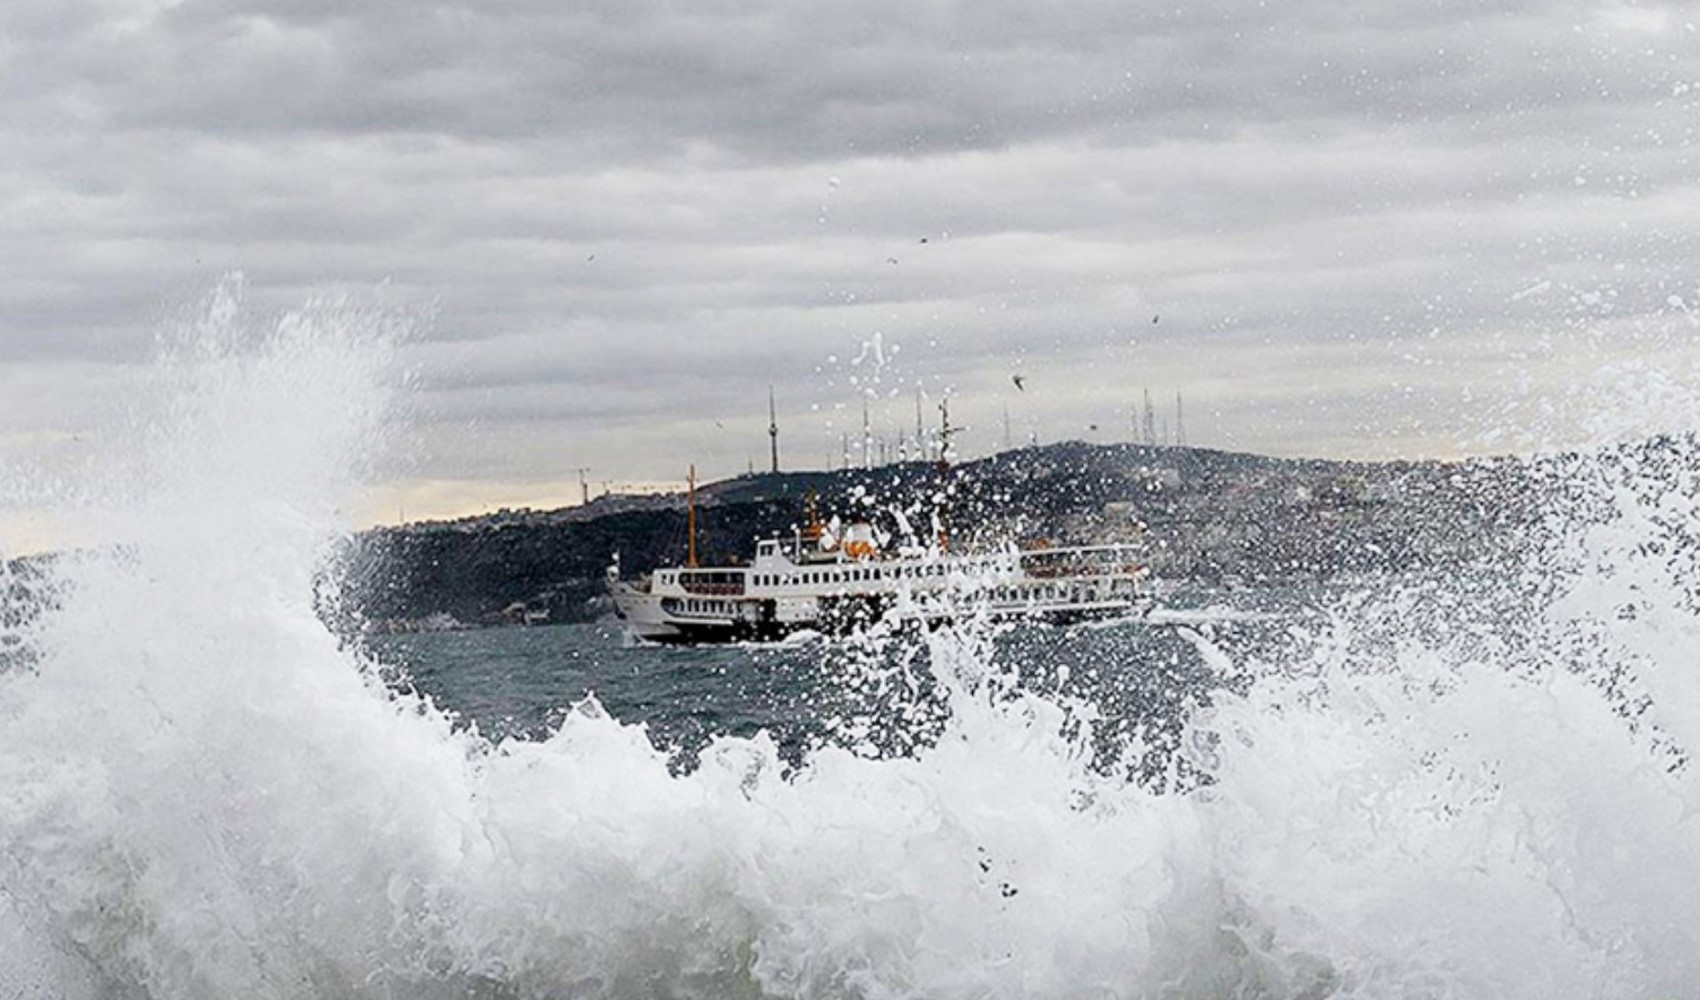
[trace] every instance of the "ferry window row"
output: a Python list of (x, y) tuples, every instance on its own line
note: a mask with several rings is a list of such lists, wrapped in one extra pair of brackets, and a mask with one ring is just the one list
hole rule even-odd
[(827, 583), (861, 582), (888, 579), (944, 576), (947, 568), (942, 565), (923, 566), (901, 567), (895, 570), (876, 568), (860, 568), (841, 571), (820, 571), (789, 574), (756, 574), (751, 578), (755, 586), (801, 585)]

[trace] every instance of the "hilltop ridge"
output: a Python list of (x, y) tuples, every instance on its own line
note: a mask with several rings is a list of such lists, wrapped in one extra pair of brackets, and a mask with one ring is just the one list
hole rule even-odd
[[(1061, 544), (1142, 541), (1155, 575), (1176, 580), (1259, 583), (1464, 565), (1506, 540), (1534, 509), (1526, 463), (1513, 459), (1371, 463), (1277, 458), (1197, 448), (1065, 443), (1009, 451), (953, 467), (944, 477), (934, 463), (912, 462), (875, 468), (750, 474), (699, 486), (699, 553), (706, 564), (746, 560), (756, 538), (790, 534), (806, 520), (807, 497), (816, 495), (822, 517), (866, 516), (893, 528), (899, 510), (915, 525), (926, 525), (941, 504), (957, 547), (1044, 540)], [(352, 538), (343, 563), (351, 611), (377, 627), (583, 620), (600, 615), (603, 570), (617, 551), (628, 574), (683, 559), (686, 501), (682, 493), (635, 497), (604, 497), (583, 506), (551, 510), (509, 510), (466, 519), (375, 529)]]

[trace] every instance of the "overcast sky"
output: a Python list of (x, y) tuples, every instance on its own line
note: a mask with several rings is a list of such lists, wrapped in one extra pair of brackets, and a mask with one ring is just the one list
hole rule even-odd
[(47, 468), (110, 433), (114, 399), (143, 376), (157, 329), (230, 270), (241, 270), (256, 308), (287, 309), (327, 286), (369, 288), (433, 318), (406, 351), (421, 386), (405, 451), (372, 502), (419, 514), (576, 500), (578, 466), (596, 483), (671, 479), (690, 461), (712, 477), (766, 464), (767, 386), (776, 386), (784, 465), (823, 466), (860, 430), (863, 399), (879, 435), (913, 434), (916, 390), (932, 408), (948, 392), (969, 456), (1002, 446), (1006, 406), (1013, 440), (1124, 440), (1147, 387), (1167, 423), (1181, 391), (1189, 443), (1281, 454), (1363, 458), (1454, 455), (1586, 441), (1602, 421), (1634, 434), (1675, 417), (1639, 402), (1646, 369), (1690, 385), (1699, 303), (1700, 4), (1447, 0), (1131, 3), (1121, 0), (807, 3), (766, 0), (522, 0), (426, 4), (379, 0), (13, 0), (0, 14), (0, 468)]

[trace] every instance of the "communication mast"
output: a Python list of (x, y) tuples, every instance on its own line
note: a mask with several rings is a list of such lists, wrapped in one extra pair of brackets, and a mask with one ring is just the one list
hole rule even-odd
[(768, 431), (770, 437), (771, 453), (771, 472), (776, 475), (779, 471), (778, 431), (773, 388), (770, 384), (769, 396), (770, 408), (770, 425)]
[(922, 390), (917, 387), (915, 396), (916, 416), (916, 439), (917, 459), (925, 460), (927, 451), (922, 406)]
[(941, 427), (939, 433), (940, 448), (939, 465), (941, 471), (949, 471), (950, 442), (954, 435), (966, 428), (958, 427), (952, 427), (949, 420), (948, 403), (948, 396), (941, 400), (939, 407), (941, 414)]
[(870, 427), (869, 409), (867, 400), (864, 396), (862, 410), (863, 421), (862, 426), (862, 468), (867, 469), (872, 468), (872, 450), (873, 444)]
[(948, 395), (940, 400), (941, 424), (939, 434), (939, 458), (937, 467), (944, 487), (936, 510), (938, 547), (941, 553), (948, 552), (950, 547), (950, 514), (948, 498), (951, 492), (948, 479), (950, 467), (950, 440), (960, 428), (953, 428), (949, 422)]

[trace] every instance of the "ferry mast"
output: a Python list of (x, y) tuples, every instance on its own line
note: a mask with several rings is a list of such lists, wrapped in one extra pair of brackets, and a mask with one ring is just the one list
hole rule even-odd
[(687, 567), (693, 569), (698, 567), (696, 540), (696, 507), (695, 503), (696, 483), (694, 463), (689, 469), (688, 490), (688, 505), (687, 524), (688, 544)]

